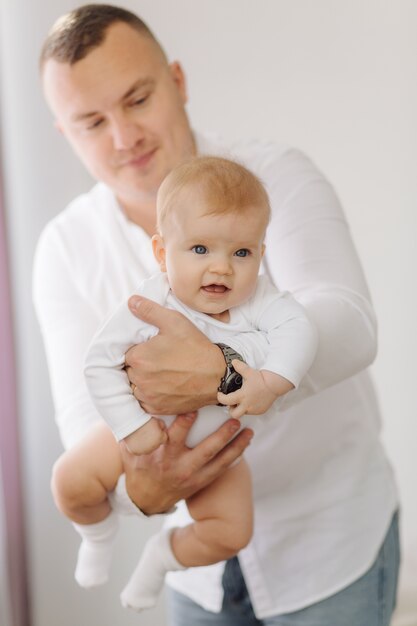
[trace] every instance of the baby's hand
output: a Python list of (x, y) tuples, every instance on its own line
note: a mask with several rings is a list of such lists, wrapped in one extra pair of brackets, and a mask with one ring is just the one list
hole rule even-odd
[(152, 452), (158, 448), (161, 445), (167, 442), (168, 436), (166, 426), (164, 421), (154, 417), (151, 418), (148, 422), (126, 437), (124, 440), (130, 452), (136, 455), (147, 454)]
[(233, 360), (232, 364), (235, 370), (243, 376), (243, 383), (241, 389), (226, 395), (219, 392), (217, 397), (220, 403), (229, 407), (230, 417), (238, 419), (246, 414), (259, 415), (266, 412), (277, 398), (294, 388), (293, 384), (282, 376), (266, 370), (255, 370), (245, 363), (239, 360)]

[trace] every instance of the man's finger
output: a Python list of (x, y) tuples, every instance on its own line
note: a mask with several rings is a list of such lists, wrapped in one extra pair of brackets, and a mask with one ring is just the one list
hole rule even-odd
[(252, 430), (245, 428), (225, 446), (224, 446), (222, 450), (212, 457), (212, 460), (205, 465), (200, 471), (200, 479), (201, 483), (199, 487), (200, 489), (209, 484), (220, 475), (235, 461), (240, 457), (248, 446), (254, 434)]
[(208, 436), (190, 451), (190, 458), (194, 471), (198, 471), (220, 453), (223, 449), (237, 433), (240, 427), (240, 423), (238, 420), (228, 419), (224, 424), (213, 433)]
[(177, 327), (178, 323), (186, 319), (179, 313), (166, 308), (151, 300), (141, 296), (134, 295), (129, 298), (128, 303), (129, 309), (135, 316), (148, 323), (158, 328), (162, 331), (167, 330), (171, 331)]
[(198, 413), (195, 411), (176, 416), (174, 422), (169, 426), (168, 430), (168, 434), (170, 445), (174, 445), (183, 446), (189, 433), (189, 432), (195, 421)]

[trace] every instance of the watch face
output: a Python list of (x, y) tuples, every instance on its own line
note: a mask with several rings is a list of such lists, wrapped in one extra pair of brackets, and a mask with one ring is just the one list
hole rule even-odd
[(235, 371), (233, 371), (230, 375), (225, 382), (225, 389), (224, 393), (228, 394), (241, 388), (242, 386), (243, 380), (241, 375)]

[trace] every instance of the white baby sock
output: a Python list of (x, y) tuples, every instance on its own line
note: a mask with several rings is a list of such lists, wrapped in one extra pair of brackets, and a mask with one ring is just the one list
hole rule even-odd
[(112, 511), (104, 520), (97, 523), (84, 525), (73, 523), (75, 530), (82, 536), (82, 542), (79, 550), (77, 563), (75, 571), (75, 578), (79, 585), (85, 588), (90, 588), (101, 585), (107, 582), (110, 568), (113, 546), (118, 527), (118, 517), (116, 513)]
[(170, 536), (173, 529), (164, 529), (148, 540), (140, 559), (140, 560), (127, 585), (121, 593), (121, 602), (124, 607), (133, 609), (139, 611), (154, 606), (161, 591), (164, 583), (165, 574), (169, 571), (174, 571), (187, 569), (179, 563), (173, 554), (170, 541)]
[(119, 478), (115, 490), (108, 494), (108, 499), (113, 510), (122, 515), (134, 515), (146, 518), (145, 514), (140, 511), (132, 501), (129, 496), (126, 489), (126, 477), (123, 473)]

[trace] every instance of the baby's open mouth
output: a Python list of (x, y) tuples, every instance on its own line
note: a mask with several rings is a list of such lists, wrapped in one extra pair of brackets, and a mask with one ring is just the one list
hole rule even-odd
[(224, 285), (213, 284), (209, 284), (202, 287), (203, 290), (212, 293), (224, 293), (230, 289)]

